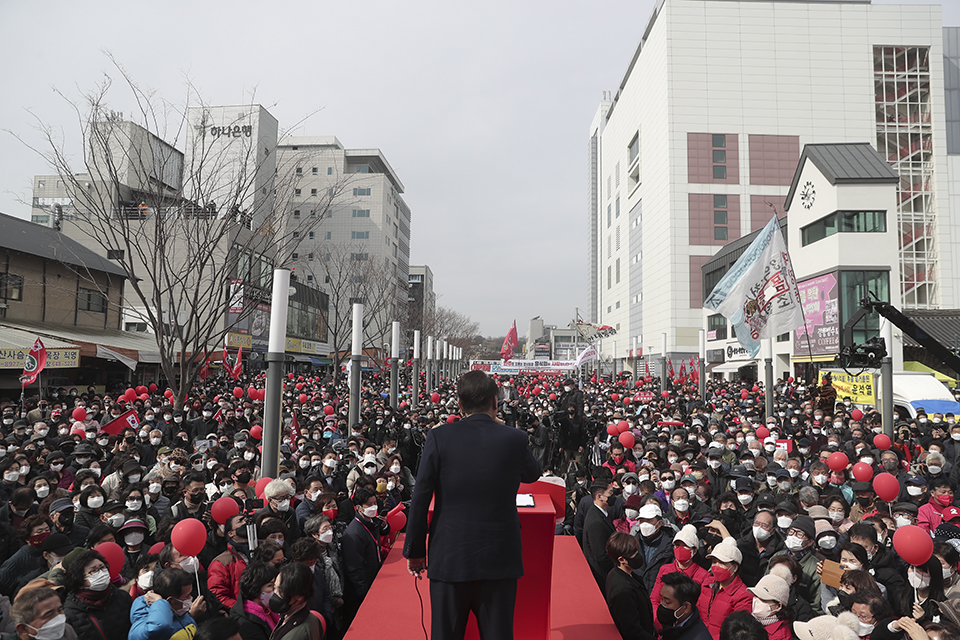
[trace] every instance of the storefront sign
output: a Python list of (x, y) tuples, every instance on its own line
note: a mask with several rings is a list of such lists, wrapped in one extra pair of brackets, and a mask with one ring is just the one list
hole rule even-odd
[[(58, 369), (75, 368), (79, 366), (79, 348), (46, 348), (47, 357), (45, 369)], [(29, 346), (18, 349), (0, 349), (0, 369), (23, 369), (25, 363), (30, 350)]]
[(833, 355), (839, 353), (840, 343), (840, 326), (837, 279), (835, 272), (824, 275), (798, 283), (801, 302), (803, 306), (805, 325), (795, 330), (793, 352), (796, 357), (808, 356)]
[[(849, 397), (852, 403), (866, 405), (876, 405), (874, 373), (863, 373), (855, 375), (840, 371), (830, 371), (832, 379), (832, 386), (836, 389), (838, 401)], [(822, 384), (823, 378), (826, 371), (820, 370), (817, 384)]]

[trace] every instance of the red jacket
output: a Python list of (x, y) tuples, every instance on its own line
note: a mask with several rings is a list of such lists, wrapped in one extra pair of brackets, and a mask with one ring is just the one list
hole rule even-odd
[(931, 495), (927, 503), (919, 507), (917, 526), (923, 529), (929, 533), (931, 533), (941, 524), (944, 510), (950, 505), (944, 506), (938, 501), (934, 495)]
[(210, 564), (208, 571), (208, 586), (211, 591), (228, 610), (236, 603), (239, 593), (239, 579), (248, 563), (228, 544), (228, 550), (215, 558)]
[(789, 622), (782, 620), (764, 627), (768, 634), (769, 640), (792, 640), (792, 635)]
[(752, 604), (753, 596), (748, 590), (738, 574), (727, 587), (720, 587), (711, 574), (708, 580), (701, 584), (701, 593), (698, 603), (699, 612), (711, 635), (715, 640), (719, 639), (721, 624), (733, 611), (743, 611), (752, 612)]

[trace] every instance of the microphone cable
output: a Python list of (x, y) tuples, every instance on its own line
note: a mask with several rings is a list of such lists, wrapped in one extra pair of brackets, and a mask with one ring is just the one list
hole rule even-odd
[(424, 635), (425, 640), (430, 640), (425, 626), (425, 611), (422, 596), (419, 590), (419, 581), (422, 579), (419, 573), (415, 577), (415, 586), (420, 604), (421, 614), (421, 624)]

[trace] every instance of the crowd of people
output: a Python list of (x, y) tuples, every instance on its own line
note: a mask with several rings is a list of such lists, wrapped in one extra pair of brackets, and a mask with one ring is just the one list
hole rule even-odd
[[(681, 640), (862, 638), (960, 639), (960, 504), (953, 501), (960, 470), (960, 426), (952, 415), (924, 414), (898, 423), (890, 447), (875, 446), (881, 416), (871, 408), (856, 409), (830, 387), (782, 379), (772, 388), (774, 412), (765, 416), (763, 386), (710, 380), (701, 399), (695, 384), (677, 384), (661, 395), (658, 381), (621, 375), (578, 379), (531, 376), (498, 377), (497, 418), (524, 432), (547, 481), (566, 485), (568, 502), (557, 535), (575, 535), (622, 638)], [(277, 479), (260, 478), (263, 403), (224, 378), (204, 380), (176, 405), (154, 384), (144, 393), (51, 390), (20, 405), (6, 401), (0, 420), (0, 631), (10, 638), (105, 640), (341, 638), (349, 628), (397, 535), (386, 515), (412, 498), (425, 436), (435, 426), (459, 420), (455, 380), (425, 385), (414, 409), (408, 378), (395, 407), (390, 404), (386, 377), (364, 373), (359, 422), (350, 424), (346, 380), (294, 375), (284, 381), (283, 442)], [(933, 539), (933, 556), (917, 566), (906, 563), (891, 543), (898, 527), (919, 526)], [(857, 463), (894, 476), (901, 487), (895, 501), (879, 501), (870, 484), (852, 477)], [(202, 522), (207, 540), (197, 555), (184, 555), (171, 540), (174, 527), (186, 518)], [(237, 502), (236, 514), (220, 522), (211, 506), (224, 496)], [(140, 425), (107, 432), (102, 427), (134, 409)], [(837, 451), (845, 453), (850, 464), (833, 469), (826, 460)]]

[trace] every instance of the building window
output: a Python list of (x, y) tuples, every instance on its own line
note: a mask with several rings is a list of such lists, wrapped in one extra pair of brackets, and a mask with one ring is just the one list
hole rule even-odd
[(147, 322), (129, 322), (124, 325), (124, 331), (137, 332), (147, 332)]
[(718, 225), (727, 225), (727, 211), (719, 210), (714, 210), (714, 223)]
[(620, 308), (620, 301), (617, 301), (615, 305), (615, 308), (618, 309)]
[(332, 175), (333, 171), (333, 167), (328, 167), (327, 170), (327, 175)]
[(368, 259), (368, 253), (350, 253), (350, 259), (354, 261), (364, 261)]
[(310, 231), (309, 234), (309, 239), (315, 239), (315, 233), (314, 231)]
[(355, 172), (358, 173), (366, 174), (370, 173), (370, 170), (369, 165), (357, 165), (355, 168)]
[(725, 148), (725, 134), (712, 134), (712, 146), (715, 148)]
[(620, 259), (618, 258), (615, 263), (616, 283), (620, 284)]
[(97, 290), (80, 288), (78, 294), (78, 309), (82, 311), (86, 311), (102, 313), (106, 311), (107, 304), (105, 296)]
[(296, 187), (294, 195), (297, 196), (301, 196), (301, 189)]
[[(885, 271), (841, 271), (839, 280), (840, 302), (840, 326), (844, 327), (853, 315), (857, 313), (860, 307), (860, 301), (867, 297), (881, 301), (888, 302), (890, 298), (889, 281), (889, 273)], [(861, 344), (870, 338), (879, 335), (879, 313), (869, 313), (853, 327), (853, 340), (855, 344)], [(841, 347), (852, 346), (843, 344), (841, 335)]]
[(351, 231), (351, 240), (368, 240), (370, 231)]
[(328, 231), (326, 233), (326, 240), (331, 240), (332, 238), (332, 232)]
[(356, 209), (352, 209), (352, 217), (357, 218), (370, 218), (370, 210)]
[(23, 276), (7, 273), (5, 274), (0, 274), (0, 297), (6, 300), (22, 301), (23, 297)]
[(308, 253), (308, 261), (314, 261), (314, 253)]
[(312, 282), (314, 278), (314, 276), (312, 275), (307, 275), (306, 279), (308, 282)]
[(716, 194), (713, 196), (714, 200), (714, 208), (719, 209), (728, 209), (727, 200), (727, 195), (723, 194)]
[(728, 239), (728, 234), (727, 227), (723, 226), (715, 226), (714, 231), (714, 239), (724, 241)]
[(620, 200), (619, 196), (618, 196), (615, 201), (615, 217), (619, 218), (620, 212)]
[(371, 188), (367, 188), (353, 188), (353, 196), (371, 196)]
[(107, 251), (107, 259), (114, 260), (123, 260), (125, 255), (125, 250), (121, 249), (111, 249)]
[(607, 211), (607, 225), (608, 229), (611, 226), (612, 222), (612, 205), (608, 204)]
[(312, 167), (311, 171), (312, 175), (318, 175), (318, 167)]
[(716, 149), (712, 151), (713, 155), (713, 162), (720, 164), (725, 164), (726, 160), (726, 151), (722, 149)]
[(639, 157), (639, 132), (634, 137), (630, 144), (628, 148), (628, 164), (632, 166), (633, 162)]
[(608, 266), (607, 273), (608, 288), (609, 290), (612, 286), (612, 268), (609, 264)]
[(302, 174), (302, 168), (300, 167), (296, 167), (295, 172), (297, 176), (301, 176)]
[(317, 190), (316, 188), (312, 188), (311, 191), (311, 196), (317, 196)]
[(780, 334), (776, 336), (776, 342), (788, 342), (790, 339), (790, 335), (792, 335), (788, 332), (786, 333)]
[(301, 214), (301, 211), (299, 210), (294, 210), (293, 213), (293, 217), (295, 218), (299, 218)]
[(868, 233), (875, 232), (879, 233), (886, 232), (886, 211), (836, 211), (801, 229), (802, 246), (808, 245), (838, 233)]
[(297, 252), (293, 252), (291, 255), (292, 259), (296, 260), (297, 259), (299, 258), (299, 254)]
[(723, 165), (713, 165), (713, 179), (726, 179), (726, 167)]
[(365, 304), (366, 302), (366, 297), (354, 297), (349, 299), (349, 304)]

